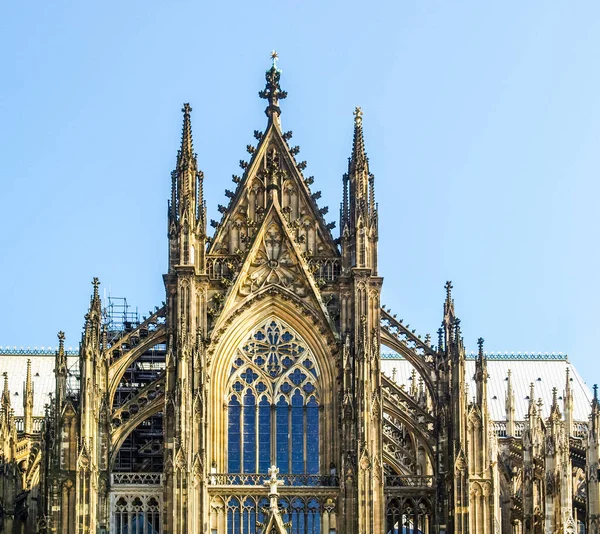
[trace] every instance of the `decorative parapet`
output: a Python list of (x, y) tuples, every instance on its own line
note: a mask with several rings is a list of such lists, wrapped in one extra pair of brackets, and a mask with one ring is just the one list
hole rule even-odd
[(111, 473), (111, 484), (113, 485), (145, 485), (143, 486), (154, 485), (159, 486), (163, 484), (164, 478), (164, 473), (153, 473), (135, 472), (131, 473), (127, 472), (121, 473)]
[(423, 488), (433, 488), (434, 484), (434, 475), (385, 475), (385, 487)]
[[(252, 486), (264, 486), (265, 481), (269, 481), (270, 477), (268, 474), (248, 473), (216, 473), (208, 475), (209, 484), (215, 486), (237, 486), (241, 485)], [(330, 487), (339, 485), (339, 478), (335, 475), (324, 475), (290, 474), (281, 474), (277, 475), (283, 480), (284, 487), (296, 487), (300, 486), (311, 487)]]

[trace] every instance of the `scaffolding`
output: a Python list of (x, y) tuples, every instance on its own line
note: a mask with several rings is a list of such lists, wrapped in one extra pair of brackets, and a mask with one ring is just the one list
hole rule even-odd
[[(135, 430), (126, 438), (119, 451), (114, 466), (114, 472), (161, 472), (163, 468), (163, 414), (161, 412), (141, 422)], [(157, 379), (165, 369), (166, 344), (162, 343), (151, 347), (141, 356), (127, 368), (121, 379), (114, 398), (113, 409), (117, 409), (131, 399), (144, 387)], [(136, 329), (140, 324), (138, 308), (130, 305), (125, 297), (106, 296), (107, 304), (103, 311), (103, 321), (109, 346), (114, 344), (124, 335)]]

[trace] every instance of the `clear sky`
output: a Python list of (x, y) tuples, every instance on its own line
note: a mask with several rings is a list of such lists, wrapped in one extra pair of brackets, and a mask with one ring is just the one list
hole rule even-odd
[(166, 204), (180, 136), (182, 102), (191, 102), (195, 148), (205, 177), (205, 190), (211, 218), (219, 218), (216, 209), (230, 183), (255, 129), (265, 129), (264, 101), (258, 98), (273, 47), (279, 52), (283, 86), (290, 94), (282, 104), (282, 127), (292, 130), (316, 190), (323, 190), (320, 206), (330, 205), (329, 220), (337, 220), (342, 175), (351, 149), (353, 108), (362, 105), (367, 149), (380, 207), (380, 273), (385, 277), (383, 302), (420, 333), (435, 333), (441, 319), (445, 280), (451, 279), (467, 347), (475, 351), (478, 336), (486, 338), (486, 351), (567, 352), (589, 384), (598, 381), (599, 262), (598, 171), (600, 164), (600, 2), (329, 1), (298, 0), (250, 2), (61, 1), (49, 2), (3, 2), (0, 8), (0, 276), (0, 346), (55, 346), (57, 330), (66, 330), (68, 345), (78, 345), (94, 276), (101, 278), (101, 291), (126, 297), (144, 313), (165, 299), (162, 278), (167, 263)]

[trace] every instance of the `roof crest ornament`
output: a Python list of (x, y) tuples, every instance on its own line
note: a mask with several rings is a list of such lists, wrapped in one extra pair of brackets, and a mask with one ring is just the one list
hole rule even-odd
[(287, 96), (287, 92), (282, 90), (280, 84), (280, 76), (282, 71), (277, 66), (277, 60), (280, 58), (274, 49), (271, 54), (272, 64), (271, 68), (265, 72), (265, 78), (266, 82), (265, 89), (259, 91), (259, 97), (267, 100), (269, 104), (265, 110), (266, 115), (268, 116), (270, 121), (274, 120), (279, 125), (279, 117), (281, 113), (281, 110), (279, 106), (279, 100), (284, 100)]

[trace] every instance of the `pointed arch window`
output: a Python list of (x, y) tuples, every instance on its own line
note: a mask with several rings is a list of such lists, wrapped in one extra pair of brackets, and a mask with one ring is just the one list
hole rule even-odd
[(320, 401), (319, 396), (319, 375), (318, 366), (314, 356), (302, 338), (284, 322), (272, 317), (262, 326), (254, 330), (236, 353), (231, 367), (228, 388), (228, 472), (233, 473), (266, 473), (270, 465), (277, 464), (281, 473), (296, 474), (319, 474), (319, 454)]

